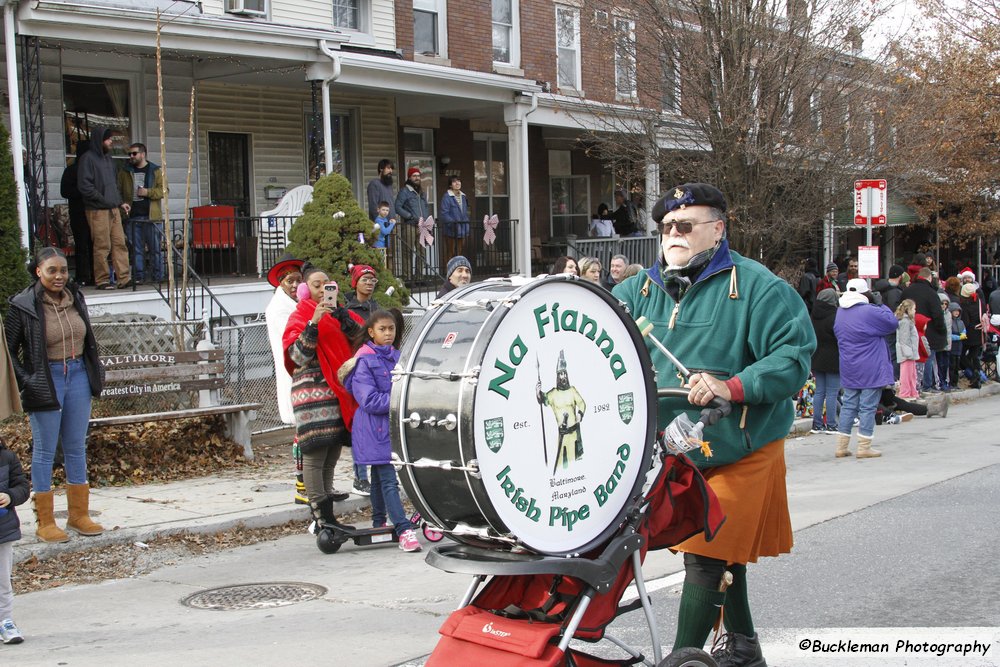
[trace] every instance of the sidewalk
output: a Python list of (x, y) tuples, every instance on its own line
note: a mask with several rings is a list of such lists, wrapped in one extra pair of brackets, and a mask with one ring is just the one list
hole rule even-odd
[[(95, 537), (82, 537), (72, 534), (69, 543), (51, 544), (39, 542), (35, 536), (35, 523), (30, 501), (19, 507), (23, 538), (15, 544), (14, 555), (16, 563), (36, 555), (41, 560), (65, 552), (77, 551), (107, 544), (148, 541), (159, 535), (182, 533), (213, 533), (229, 529), (241, 523), (251, 528), (274, 526), (293, 520), (302, 520), (304, 530), (311, 516), (306, 506), (294, 504), (294, 472), (289, 470), (249, 470), (227, 471), (216, 477), (205, 477), (167, 483), (136, 486), (94, 488), (91, 493), (92, 517), (106, 528), (105, 533)], [(345, 449), (335, 473), (335, 489), (349, 490), (354, 480), (349, 448)], [(952, 402), (973, 400), (1000, 393), (1000, 384), (990, 383), (980, 390), (970, 389), (949, 393)], [(338, 515), (353, 512), (369, 506), (369, 498), (351, 494), (349, 499), (334, 506)], [(812, 419), (799, 419), (794, 422), (788, 438), (809, 435)], [(58, 491), (55, 503), (57, 521), (64, 523), (66, 515), (65, 494)]]

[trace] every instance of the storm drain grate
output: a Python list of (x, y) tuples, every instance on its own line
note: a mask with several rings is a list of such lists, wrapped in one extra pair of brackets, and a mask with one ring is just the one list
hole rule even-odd
[(183, 599), (181, 604), (198, 609), (225, 611), (234, 610), (267, 609), (295, 604), (320, 598), (328, 592), (326, 588), (315, 584), (292, 582), (273, 582), (269, 583), (255, 583), (220, 587), (197, 592)]

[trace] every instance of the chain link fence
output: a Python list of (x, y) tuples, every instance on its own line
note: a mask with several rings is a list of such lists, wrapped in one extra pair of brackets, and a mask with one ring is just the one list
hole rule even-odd
[(266, 325), (262, 315), (239, 326), (221, 326), (213, 329), (215, 345), (223, 349), (226, 368), (225, 376), (224, 403), (258, 402), (263, 406), (257, 413), (256, 419), (251, 422), (251, 431), (257, 433), (280, 429), (286, 426), (280, 418), (276, 397), (275, 367)]

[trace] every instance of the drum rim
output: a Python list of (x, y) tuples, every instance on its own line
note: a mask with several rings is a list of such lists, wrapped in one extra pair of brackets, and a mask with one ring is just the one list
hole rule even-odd
[[(495, 509), (484, 484), (477, 494), (476, 488), (470, 487), (478, 506), (482, 505), (479, 494), (485, 495), (493, 514), (501, 521), (505, 530), (501, 535), (515, 538), (519, 544), (535, 553), (556, 556), (568, 556), (586, 553), (606, 543), (619, 529), (623, 523), (631, 500), (641, 493), (647, 474), (652, 466), (655, 434), (658, 422), (655, 371), (649, 351), (635, 322), (624, 303), (613, 296), (607, 289), (572, 275), (563, 274), (537, 279), (514, 288), (509, 294), (509, 298), (520, 297), (532, 291), (557, 282), (574, 283), (589, 289), (612, 308), (623, 322), (637, 353), (647, 391), (646, 402), (647, 426), (641, 454), (642, 460), (640, 469), (618, 516), (593, 539), (581, 546), (561, 551), (541, 550), (527, 543), (508, 528), (499, 512)], [(474, 401), (478, 384), (470, 393), (465, 385), (460, 390), (459, 411), (459, 445), (463, 462), (476, 457)], [(496, 308), (484, 321), (469, 349), (468, 360), (484, 358), (490, 341), (512, 308)], [(465, 450), (466, 438), (470, 443), (473, 456), (469, 457)], [(493, 526), (487, 515), (482, 514), (487, 523)], [(489, 286), (491, 282), (484, 282), (477, 285)], [(470, 404), (467, 411), (464, 404), (467, 400)], [(484, 333), (489, 332), (484, 343)]]

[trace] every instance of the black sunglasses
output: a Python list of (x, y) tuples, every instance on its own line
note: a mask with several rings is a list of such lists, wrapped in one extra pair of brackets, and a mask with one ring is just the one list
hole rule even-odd
[(141, 154), (141, 152), (139, 151), (131, 151), (127, 154), (130, 156), (136, 156)]
[(719, 221), (716, 219), (699, 222), (681, 221), (661, 222), (657, 223), (658, 230), (662, 234), (669, 233), (671, 226), (675, 227), (677, 229), (678, 233), (686, 235), (692, 232), (695, 225), (707, 224)]

